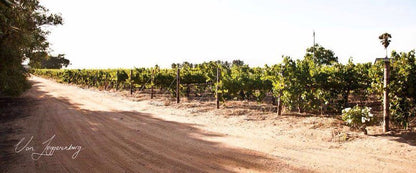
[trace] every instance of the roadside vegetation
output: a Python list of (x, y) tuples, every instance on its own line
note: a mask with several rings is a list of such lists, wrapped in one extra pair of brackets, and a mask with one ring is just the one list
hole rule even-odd
[[(33, 74), (55, 79), (62, 82), (104, 89), (108, 89), (140, 91), (147, 88), (153, 88), (164, 91), (176, 97), (176, 83), (177, 68), (180, 68), (180, 97), (206, 97), (215, 98), (215, 89), (218, 85), (221, 101), (240, 100), (255, 101), (261, 103), (269, 102), (275, 105), (282, 105), (286, 111), (314, 114), (326, 114), (341, 115), (343, 110), (357, 106), (375, 107), (379, 112), (381, 108), (383, 73), (383, 63), (354, 63), (351, 58), (347, 64), (339, 63), (335, 53), (319, 45), (308, 48), (304, 58), (295, 60), (290, 57), (285, 56), (282, 63), (270, 66), (260, 67), (250, 67), (242, 61), (238, 60), (231, 62), (214, 61), (195, 64), (185, 62), (181, 64), (172, 64), (172, 68), (162, 69), (158, 67), (150, 68), (120, 69), (96, 69), (92, 70), (84, 69), (69, 69), (61, 70), (39, 69), (33, 70)], [(390, 94), (391, 102), (390, 106), (392, 123), (401, 128), (407, 128), (410, 122), (414, 119), (416, 111), (415, 106), (416, 69), (415, 50), (398, 53), (393, 50), (391, 62), (392, 66), (390, 86)], [(367, 118), (367, 114), (345, 119), (346, 123), (354, 127), (358, 127), (362, 117)], [(218, 84), (216, 81), (216, 73), (218, 67), (220, 72)], [(315, 49), (315, 55), (311, 52)], [(347, 123), (351, 121), (356, 123)]]

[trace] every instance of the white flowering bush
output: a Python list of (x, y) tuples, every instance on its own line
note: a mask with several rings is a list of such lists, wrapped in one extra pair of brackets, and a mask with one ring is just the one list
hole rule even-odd
[(371, 112), (371, 108), (367, 107), (361, 107), (357, 105), (352, 108), (347, 108), (343, 110), (342, 111), (342, 118), (346, 123), (348, 125), (351, 127), (356, 128), (360, 128), (364, 126), (368, 125), (374, 121), (374, 116)]

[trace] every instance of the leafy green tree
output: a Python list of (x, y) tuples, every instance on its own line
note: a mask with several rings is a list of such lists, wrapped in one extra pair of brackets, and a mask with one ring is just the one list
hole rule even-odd
[(49, 45), (46, 39), (48, 32), (42, 29), (42, 26), (49, 25), (57, 25), (62, 24), (62, 18), (58, 15), (52, 14), (44, 7), (40, 5), (38, 0), (18, 0), (14, 1), (2, 0), (0, 4), (0, 75), (0, 94), (7, 95), (18, 95), (30, 86), (29, 85), (26, 80), (26, 73), (23, 68), (22, 63), (25, 59), (39, 55), (39, 52), (47, 52)]
[(232, 65), (239, 66), (243, 66), (245, 64), (244, 61), (240, 60), (233, 60), (232, 63)]
[(326, 49), (320, 45), (319, 44), (315, 44), (313, 47), (307, 48), (305, 58), (312, 59), (316, 65), (330, 65), (334, 63), (338, 62), (338, 57), (336, 57), (334, 52), (332, 50)]
[(66, 55), (62, 54), (57, 55), (59, 56), (49, 56), (46, 58), (42, 59), (41, 66), (38, 68), (55, 69), (61, 69), (63, 67), (67, 67), (69, 65), (70, 61), (64, 57)]

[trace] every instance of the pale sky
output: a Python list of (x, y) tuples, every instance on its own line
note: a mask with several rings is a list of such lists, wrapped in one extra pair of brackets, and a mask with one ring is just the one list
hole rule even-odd
[(335, 52), (341, 62), (346, 62), (351, 57), (357, 62), (373, 62), (376, 57), (384, 57), (385, 52), (377, 37), (381, 34), (388, 31), (392, 36), (392, 40), (389, 50), (408, 51), (416, 48), (416, 0), (410, 0), (291, 0), (147, 0), (40, 0), (42, 4), (53, 12), (61, 13), (64, 20), (64, 25), (52, 28), (49, 38), (53, 54), (64, 53), (72, 64), (69, 68), (113, 68), (150, 67), (157, 64), (162, 67), (169, 67), (173, 63), (179, 63), (185, 61), (196, 63), (212, 60), (228, 60), (239, 59), (253, 66), (262, 66), (266, 64), (276, 64), (282, 61), (282, 55), (286, 55), (296, 59), (304, 57), (306, 48), (312, 46), (313, 42), (312, 32), (316, 31), (316, 42)]

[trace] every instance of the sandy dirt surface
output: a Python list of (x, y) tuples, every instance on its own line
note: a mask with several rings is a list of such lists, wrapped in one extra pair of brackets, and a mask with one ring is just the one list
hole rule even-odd
[[(416, 137), (413, 133), (397, 135), (380, 135), (380, 128), (369, 127), (369, 137), (358, 132), (352, 132), (337, 119), (325, 117), (290, 115), (278, 116), (274, 114), (254, 115), (243, 110), (223, 109), (217, 111), (211, 103), (192, 101), (179, 104), (155, 100), (132, 101), (133, 99), (116, 94), (92, 89), (82, 89), (75, 86), (60, 84), (53, 81), (37, 77), (30, 77), (33, 87), (20, 98), (6, 99), (0, 100), (0, 106), (3, 110), (0, 129), (1, 137), (1, 167), (0, 171), (7, 172), (414, 172), (416, 168)], [(66, 150), (44, 150), (48, 146), (71, 146)], [(242, 111), (242, 113), (228, 113), (231, 111)]]

